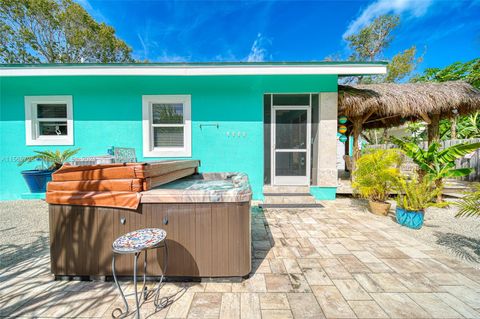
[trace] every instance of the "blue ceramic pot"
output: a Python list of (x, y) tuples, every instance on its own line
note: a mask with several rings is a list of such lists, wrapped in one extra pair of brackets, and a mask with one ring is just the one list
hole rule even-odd
[(416, 211), (412, 211), (406, 210), (400, 207), (396, 207), (396, 219), (399, 224), (413, 229), (419, 229), (422, 227), (424, 220), (424, 211), (422, 210)]
[(27, 184), (29, 188), (31, 193), (42, 193), (46, 192), (46, 186), (49, 181), (51, 181), (54, 170), (26, 170), (21, 172), (21, 173)]

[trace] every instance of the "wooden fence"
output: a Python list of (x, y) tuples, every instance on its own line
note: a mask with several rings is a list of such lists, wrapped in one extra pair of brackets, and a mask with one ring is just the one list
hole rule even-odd
[[(473, 168), (474, 170), (471, 174), (460, 179), (467, 181), (480, 181), (480, 150), (478, 150), (456, 161), (456, 168)], [(457, 144), (466, 142), (471, 143), (480, 142), (480, 138), (476, 138), (474, 139), (461, 139), (449, 140), (441, 141), (442, 148), (448, 147)], [(368, 145), (365, 147), (369, 148), (384, 149), (391, 148), (395, 148), (396, 146), (392, 144), (376, 144), (374, 145)], [(418, 145), (425, 149), (427, 146), (427, 142), (420, 142)], [(409, 166), (409, 164), (413, 164), (409, 158), (410, 163), (405, 163)]]

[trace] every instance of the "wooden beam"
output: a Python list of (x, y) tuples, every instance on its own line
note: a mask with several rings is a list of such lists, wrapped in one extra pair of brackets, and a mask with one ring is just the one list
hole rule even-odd
[(428, 124), (430, 125), (432, 122), (430, 118), (427, 114), (422, 112), (421, 114), (420, 112), (420, 117)]
[(366, 122), (375, 111), (373, 110), (371, 110), (368, 114), (363, 117), (361, 121), (362, 124)]

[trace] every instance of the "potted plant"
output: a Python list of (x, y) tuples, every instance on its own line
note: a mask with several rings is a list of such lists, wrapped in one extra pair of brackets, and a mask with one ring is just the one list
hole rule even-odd
[(361, 156), (356, 163), (356, 168), (353, 174), (353, 180), (352, 185), (354, 189), (360, 196), (369, 200), (369, 208), (372, 213), (380, 215), (387, 215), (391, 205), (387, 200), (390, 193), (395, 189), (396, 181), (400, 175), (399, 167), (402, 161), (402, 155), (398, 150), (392, 149), (387, 150), (379, 149), (367, 153)]
[(416, 177), (409, 179), (402, 177), (397, 180), (398, 190), (398, 195), (396, 199), (397, 204), (396, 211), (396, 219), (399, 224), (414, 229), (419, 229), (423, 226), (425, 211), (428, 207), (443, 207), (449, 204), (445, 202), (438, 203), (434, 201), (442, 189), (435, 186), (435, 180), (430, 176), (425, 176), (421, 178)]
[(58, 150), (54, 151), (34, 151), (36, 154), (32, 156), (24, 157), (18, 164), (18, 166), (38, 160), (42, 162), (41, 167), (31, 170), (25, 170), (21, 172), (29, 188), (32, 193), (42, 193), (46, 191), (46, 185), (51, 179), (52, 173), (57, 170), (74, 155), (78, 153), (80, 149), (67, 149), (62, 152)]

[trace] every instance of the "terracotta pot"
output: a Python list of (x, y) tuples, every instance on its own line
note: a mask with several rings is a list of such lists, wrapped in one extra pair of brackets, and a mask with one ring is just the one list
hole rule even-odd
[(369, 206), (370, 210), (373, 214), (386, 216), (390, 210), (391, 204), (387, 202), (381, 202), (369, 200)]

